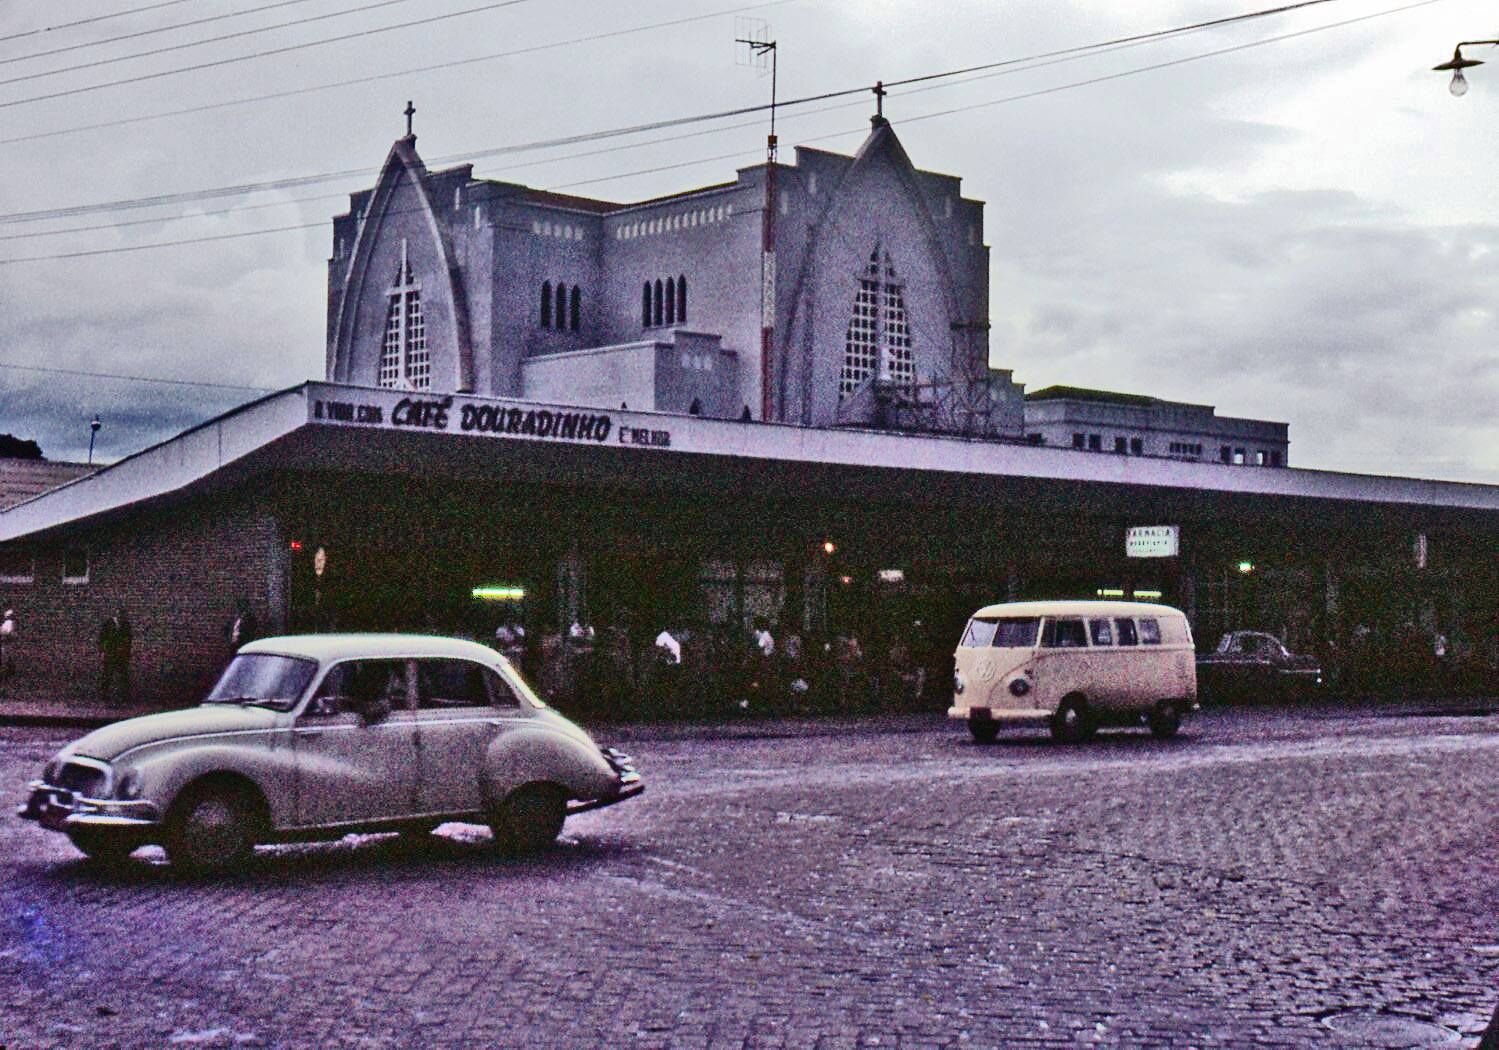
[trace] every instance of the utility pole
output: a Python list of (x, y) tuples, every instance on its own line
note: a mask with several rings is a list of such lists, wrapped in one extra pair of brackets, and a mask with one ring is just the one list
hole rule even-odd
[(762, 62), (768, 57), (771, 73), (770, 129), (767, 138), (767, 163), (765, 181), (765, 203), (762, 218), (761, 279), (761, 421), (769, 421), (773, 412), (772, 381), (772, 354), (775, 343), (776, 287), (775, 229), (776, 178), (778, 142), (775, 130), (777, 47), (776, 41), (741, 36), (736, 42), (747, 46), (752, 56)]

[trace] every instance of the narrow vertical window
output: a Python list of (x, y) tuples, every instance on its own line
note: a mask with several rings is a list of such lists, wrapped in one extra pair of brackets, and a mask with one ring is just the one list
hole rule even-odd
[(915, 381), (914, 353), (904, 298), (904, 291), (888, 254), (877, 244), (860, 276), (851, 318), (846, 332), (845, 357), (839, 380), (839, 399), (844, 399), (871, 377), (903, 387), (910, 387)]
[(578, 331), (580, 326), (581, 295), (579, 287), (575, 285), (571, 290), (569, 310), (569, 326), (571, 331)]
[(677, 282), (677, 318), (680, 323), (685, 323), (687, 319), (687, 283), (684, 275), (679, 275)]
[(654, 283), (652, 307), (652, 315), (653, 323), (658, 326), (663, 323), (663, 282), (658, 278)]
[(665, 323), (669, 325), (676, 322), (676, 294), (675, 279), (668, 277), (665, 283), (665, 299), (664, 303)]
[(550, 281), (545, 281), (542, 286), (541, 291), (540, 318), (541, 327), (546, 328), (551, 327), (552, 305), (552, 287)]
[(558, 282), (554, 316), (555, 320), (555, 327), (559, 330), (566, 330), (567, 300), (567, 284)]
[(381, 387), (404, 389), (429, 389), (431, 380), (430, 352), (427, 344), (420, 286), (414, 279), (408, 256), (407, 242), (403, 240), (396, 280), (388, 292), (388, 305), (376, 381)]
[(650, 282), (648, 281), (643, 284), (641, 305), (642, 315), (642, 327), (649, 327), (651, 323), (651, 289)]

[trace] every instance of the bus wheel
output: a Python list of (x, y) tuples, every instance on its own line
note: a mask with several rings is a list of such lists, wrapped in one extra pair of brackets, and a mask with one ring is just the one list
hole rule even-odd
[(1085, 700), (1080, 695), (1071, 695), (1062, 700), (1051, 721), (1051, 734), (1058, 743), (1073, 744), (1084, 742), (1092, 736), (1096, 729), (1096, 724), (1087, 708)]
[(1167, 739), (1176, 735), (1181, 723), (1181, 715), (1178, 705), (1172, 700), (1161, 700), (1155, 707), (1149, 717), (1149, 727), (1153, 735), (1159, 739)]

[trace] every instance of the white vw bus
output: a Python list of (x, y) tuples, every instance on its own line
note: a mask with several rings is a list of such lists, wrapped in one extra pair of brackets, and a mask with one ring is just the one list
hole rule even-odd
[(990, 605), (971, 616), (955, 654), (954, 700), (948, 717), (966, 720), (975, 741), (991, 743), (1004, 724), (1045, 724), (1059, 742), (1079, 742), (1088, 738), (1099, 725), (1147, 725), (1158, 738), (1174, 736), (1185, 713), (1197, 709), (1194, 647), (1189, 624), (1181, 611), (1164, 605), (1114, 601), (1037, 601)]

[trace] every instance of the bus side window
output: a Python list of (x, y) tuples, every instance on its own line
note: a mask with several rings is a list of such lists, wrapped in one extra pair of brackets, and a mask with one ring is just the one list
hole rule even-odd
[(1161, 631), (1158, 621), (1153, 618), (1142, 618), (1138, 621), (1141, 644), (1150, 645), (1159, 645), (1162, 641)]
[(1089, 621), (1092, 643), (1096, 646), (1113, 646), (1112, 626), (1110, 620), (1104, 619), (1093, 619)]
[(1087, 647), (1085, 624), (1081, 619), (1048, 619), (1043, 635), (1042, 646), (1053, 648)]
[(1138, 644), (1138, 640), (1134, 621), (1126, 618), (1117, 618), (1115, 622), (1117, 629), (1118, 644), (1122, 646), (1132, 646)]

